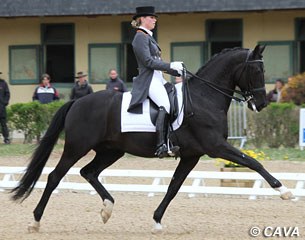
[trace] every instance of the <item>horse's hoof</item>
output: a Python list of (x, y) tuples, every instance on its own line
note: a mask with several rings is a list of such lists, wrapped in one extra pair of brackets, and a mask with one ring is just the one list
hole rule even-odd
[(101, 214), (102, 220), (104, 224), (107, 223), (107, 222), (111, 216), (113, 208), (113, 204), (110, 200), (106, 199), (105, 199), (103, 203), (104, 206), (102, 210), (101, 209)]
[(296, 198), (294, 196), (288, 188), (282, 185), (281, 187), (277, 188), (274, 189), (280, 192), (280, 198), (284, 200), (292, 200)]
[(290, 192), (292, 191), (288, 191), (286, 192), (281, 194), (280, 197), (281, 199), (286, 200), (291, 200), (295, 199), (295, 196)]
[(40, 222), (35, 221), (31, 224), (29, 224), (28, 228), (28, 232), (31, 233), (39, 232), (40, 224)]
[(152, 234), (161, 234), (163, 232), (163, 228), (161, 224), (159, 223), (155, 223), (155, 225), (153, 229), (152, 230)]

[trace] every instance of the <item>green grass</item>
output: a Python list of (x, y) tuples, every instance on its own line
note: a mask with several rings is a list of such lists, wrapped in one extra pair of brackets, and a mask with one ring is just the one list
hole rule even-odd
[[(298, 161), (305, 161), (305, 150), (303, 150), (303, 151), (298, 148), (283, 148), (275, 149), (267, 148), (263, 148), (261, 149), (250, 149), (255, 151), (256, 152), (262, 151), (266, 155), (269, 160), (277, 160)], [(35, 148), (38, 145), (34, 144), (12, 144), (8, 145), (0, 144), (0, 157), (15, 156), (30, 156), (33, 152)], [(56, 151), (61, 152), (63, 148), (63, 144), (58, 144), (54, 147)], [(210, 159), (209, 157), (205, 156), (201, 159)], [(131, 157), (133, 156), (129, 155), (127, 156)]]
[[(9, 144), (11, 145), (0, 144), (0, 157), (20, 156), (25, 156), (27, 157), (31, 155), (34, 151), (37, 145), (35, 144)], [(61, 150), (63, 149), (63, 145), (61, 144), (57, 144), (55, 147), (56, 150)]]
[[(265, 155), (267, 159), (265, 160), (276, 160), (295, 161), (305, 161), (305, 150), (303, 150), (303, 151), (298, 148), (281, 148), (277, 149), (271, 148), (258, 148), (260, 149), (254, 148), (245, 148), (245, 150), (252, 150), (258, 153), (259, 152), (263, 152)], [(201, 158), (204, 159), (212, 159), (207, 156), (205, 156)]]
[(276, 149), (267, 148), (263, 149), (258, 149), (259, 151), (263, 151), (267, 157), (271, 160), (278, 160), (297, 161), (305, 161), (305, 150), (300, 150), (300, 148), (282, 148)]
[(27, 156), (31, 154), (34, 150), (36, 145), (24, 144), (12, 144), (8, 145), (0, 144), (0, 155), (1, 157), (16, 156)]

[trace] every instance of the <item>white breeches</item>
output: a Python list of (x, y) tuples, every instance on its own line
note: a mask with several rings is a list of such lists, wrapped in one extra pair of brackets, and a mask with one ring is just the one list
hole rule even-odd
[(149, 89), (149, 93), (148, 95), (155, 104), (160, 107), (163, 106), (167, 112), (168, 114), (170, 111), (170, 103), (168, 97), (168, 95), (164, 86), (164, 85), (166, 82), (162, 75), (162, 72), (160, 71), (155, 70), (153, 76)]

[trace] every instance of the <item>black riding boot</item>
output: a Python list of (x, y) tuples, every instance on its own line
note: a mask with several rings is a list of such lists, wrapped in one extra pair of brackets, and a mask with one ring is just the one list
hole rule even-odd
[(176, 156), (179, 151), (179, 147), (175, 146), (174, 146), (169, 149), (168, 150), (167, 142), (169, 127), (169, 115), (166, 111), (164, 107), (160, 106), (156, 122), (157, 143), (157, 149), (155, 153), (155, 155), (161, 158), (169, 156)]

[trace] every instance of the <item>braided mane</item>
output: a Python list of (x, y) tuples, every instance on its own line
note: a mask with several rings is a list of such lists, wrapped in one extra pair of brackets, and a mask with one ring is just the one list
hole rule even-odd
[(249, 50), (241, 47), (236, 47), (234, 48), (228, 48), (224, 49), (220, 52), (213, 55), (197, 72), (196, 75), (200, 74), (198, 73), (200, 72), (206, 67), (210, 64), (216, 60), (214, 59), (218, 59), (218, 57), (223, 55), (229, 52), (234, 52), (240, 50)]

